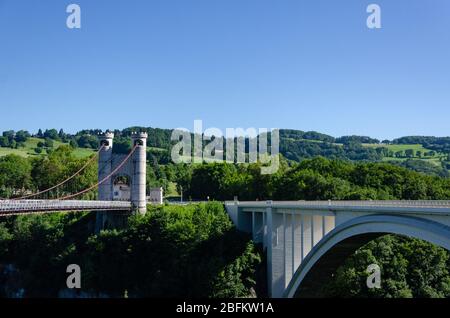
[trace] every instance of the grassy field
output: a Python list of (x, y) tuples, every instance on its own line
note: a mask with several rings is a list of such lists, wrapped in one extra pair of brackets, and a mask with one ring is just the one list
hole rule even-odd
[(422, 153), (430, 151), (430, 149), (425, 149), (422, 145), (418, 144), (392, 144), (388, 145), (382, 144), (363, 144), (364, 147), (368, 147), (375, 148), (383, 147), (394, 152), (403, 151), (410, 149), (414, 150), (414, 152), (421, 151)]
[(296, 139), (297, 138), (290, 138), (284, 137), (281, 139), (294, 142), (300, 141), (307, 142), (318, 143), (322, 143), (324, 142), (320, 140), (304, 139), (300, 138)]
[(157, 152), (165, 152), (168, 150), (164, 148), (162, 148), (147, 146), (147, 150), (151, 150)]
[(173, 182), (169, 182), (167, 191), (166, 191), (165, 195), (168, 196), (179, 196), (179, 194), (176, 187), (177, 187), (177, 184)]
[[(13, 149), (0, 147), (0, 157), (10, 154), (15, 154), (24, 157), (34, 156), (38, 156), (40, 154), (35, 153), (34, 149), (36, 148), (38, 143), (45, 140), (38, 138), (29, 138), (26, 142), (24, 148)], [(78, 148), (74, 150), (74, 155), (79, 158), (87, 157), (95, 152), (92, 149)], [(54, 149), (55, 149), (62, 145), (68, 145), (61, 142), (54, 141)], [(44, 152), (41, 154), (45, 154), (45, 150)]]
[[(436, 152), (434, 156), (424, 156), (425, 153), (433, 150), (425, 148), (419, 144), (395, 144), (391, 145), (379, 144), (364, 144), (362, 146), (375, 148), (382, 147), (386, 148), (394, 153), (400, 151), (404, 151), (410, 149), (414, 150), (414, 159), (419, 159), (428, 161), (440, 166), (440, 158), (448, 156), (442, 153)], [(404, 161), (410, 158), (403, 158), (387, 157), (382, 160), (388, 161), (390, 160), (399, 161)], [(417, 151), (421, 151), (423, 157), (416, 157)]]
[[(421, 144), (388, 144), (390, 145), (384, 144), (361, 144), (365, 147), (372, 148), (376, 148), (383, 147), (388, 149), (389, 150), (394, 152), (403, 151), (410, 149), (414, 150), (414, 152), (420, 151), (423, 153), (422, 154), (431, 150), (423, 147)], [(303, 141), (308, 142), (323, 143), (323, 141), (313, 140), (301, 139), (285, 138), (286, 140), (295, 141)], [(333, 143), (334, 145), (339, 146), (343, 146), (343, 144), (341, 143)]]
[(404, 158), (390, 157), (384, 157), (382, 160), (387, 162), (392, 161), (402, 162), (411, 159), (419, 160), (427, 162), (439, 167), (441, 163), (440, 159), (443, 157), (447, 158), (445, 154), (436, 152), (435, 156), (426, 156), (428, 157), (423, 156), (425, 152), (433, 151), (430, 149), (425, 148), (419, 144), (403, 144), (399, 145), (395, 144), (394, 145), (376, 144), (363, 144), (363, 146), (368, 147), (376, 148), (380, 147), (384, 147), (394, 152), (403, 151), (410, 149), (414, 150), (415, 155), (417, 151), (422, 151), (422, 157), (418, 157), (414, 156), (413, 158), (409, 158), (403, 157)]

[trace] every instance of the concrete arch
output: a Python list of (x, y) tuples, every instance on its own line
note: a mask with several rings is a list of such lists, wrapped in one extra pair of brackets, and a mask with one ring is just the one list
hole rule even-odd
[(450, 227), (440, 223), (422, 218), (407, 216), (398, 216), (387, 214), (374, 214), (355, 218), (339, 225), (325, 236), (314, 247), (298, 268), (285, 291), (283, 297), (321, 297), (315, 294), (316, 287), (324, 283), (344, 260), (360, 247), (372, 240), (380, 236), (388, 234), (397, 234), (416, 238), (424, 240), (450, 250)]

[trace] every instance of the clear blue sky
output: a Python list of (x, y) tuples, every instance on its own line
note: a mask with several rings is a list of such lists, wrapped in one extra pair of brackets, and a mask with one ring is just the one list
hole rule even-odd
[[(205, 127), (249, 127), (288, 128), (319, 131), (336, 136), (351, 134), (368, 135), (379, 138), (392, 138), (407, 135), (450, 135), (450, 1), (446, 0), (326, 0), (129, 0), (48, 0), (42, 1), (0, 0), (0, 130), (13, 129), (63, 128), (71, 133), (84, 128), (123, 128), (133, 125), (167, 128), (184, 127), (193, 129), (193, 119), (203, 119)], [(366, 6), (375, 2), (382, 7), (382, 30), (369, 30), (366, 26)], [(71, 3), (80, 4), (82, 11), (82, 30), (71, 30), (66, 27), (66, 6)]]

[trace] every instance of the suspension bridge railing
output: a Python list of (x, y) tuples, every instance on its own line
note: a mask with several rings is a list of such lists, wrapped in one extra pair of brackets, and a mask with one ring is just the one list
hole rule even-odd
[(86, 211), (105, 210), (112, 211), (110, 210), (126, 211), (131, 209), (131, 203), (124, 201), (91, 201), (69, 200), (2, 200), (0, 206), (0, 217), (4, 216), (41, 213), (58, 212)]

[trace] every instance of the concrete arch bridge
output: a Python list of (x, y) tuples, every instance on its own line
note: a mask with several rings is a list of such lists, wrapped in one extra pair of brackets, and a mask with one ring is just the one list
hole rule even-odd
[(377, 237), (391, 233), (422, 239), (450, 250), (450, 201), (329, 201), (249, 202), (227, 201), (225, 206), (229, 215), (239, 230), (251, 233), (254, 241), (262, 243), (267, 252), (268, 290), (271, 297), (317, 297), (317, 287), (324, 283), (343, 261), (360, 247)]

